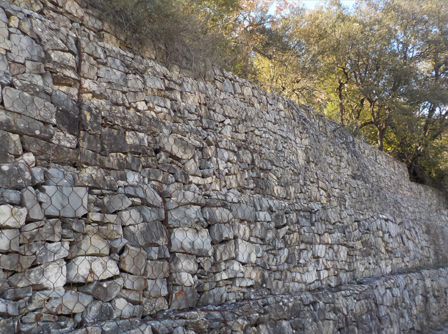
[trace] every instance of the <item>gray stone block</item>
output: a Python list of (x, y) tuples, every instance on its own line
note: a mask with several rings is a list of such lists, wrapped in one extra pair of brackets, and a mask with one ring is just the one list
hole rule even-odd
[(72, 187), (50, 186), (42, 186), (40, 189), (42, 197), (42, 208), (46, 216), (61, 217), (81, 217), (88, 212), (88, 188), (82, 187)]

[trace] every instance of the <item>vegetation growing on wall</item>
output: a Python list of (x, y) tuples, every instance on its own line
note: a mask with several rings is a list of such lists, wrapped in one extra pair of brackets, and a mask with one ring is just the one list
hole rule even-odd
[(314, 10), (306, 9), (295, 1), (276, 1), (277, 12), (270, 16), (268, 11), (275, 1), (264, 0), (100, 0), (90, 2), (100, 8), (106, 17), (117, 25), (130, 37), (139, 43), (151, 41), (160, 43), (166, 52), (166, 61), (193, 68), (200, 74), (209, 61), (254, 81), (262, 87), (309, 105), (347, 128), (352, 134), (362, 137), (405, 163), (415, 181), (434, 185), (441, 184), (448, 174), (448, 0), (360, 0), (353, 9), (344, 8), (338, 0), (328, 1)]

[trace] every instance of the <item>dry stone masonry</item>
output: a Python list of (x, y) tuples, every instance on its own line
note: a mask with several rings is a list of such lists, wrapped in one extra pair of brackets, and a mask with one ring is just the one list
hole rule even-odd
[(11, 0), (0, 5), (0, 333), (100, 334), (293, 333), (426, 333), (448, 320), (448, 200), (439, 191), (409, 182), (405, 166), (341, 130), (339, 125), (327, 121), (306, 108), (257, 88), (251, 83), (215, 68), (209, 68), (204, 79), (193, 79), (174, 66), (169, 70), (155, 61), (156, 53), (146, 49), (145, 56), (130, 52), (97, 13), (88, 8), (81, 0)]

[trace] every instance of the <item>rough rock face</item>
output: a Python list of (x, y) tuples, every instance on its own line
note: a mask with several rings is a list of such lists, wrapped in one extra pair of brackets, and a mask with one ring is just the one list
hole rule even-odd
[(205, 80), (193, 80), (182, 72), (174, 73), (157, 63), (149, 49), (144, 58), (121, 47), (121, 42), (83, 1), (7, 0), (16, 4), (0, 3), (0, 334), (21, 333), (141, 333), (400, 333), (423, 332), (448, 321), (448, 232), (448, 201), (440, 192), (410, 182), (405, 166), (342, 131), (338, 125), (328, 122), (308, 110), (218, 69), (210, 67)]

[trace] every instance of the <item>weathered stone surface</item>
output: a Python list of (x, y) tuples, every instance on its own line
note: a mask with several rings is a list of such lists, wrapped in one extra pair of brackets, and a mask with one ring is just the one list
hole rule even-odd
[(50, 186), (73, 187), (76, 181), (75, 182), (76, 176), (70, 168), (58, 167), (53, 167), (45, 170), (45, 178), (46, 180), (45, 185)]
[(179, 253), (174, 253), (172, 257), (170, 264), (172, 273), (173, 272), (186, 272), (192, 274), (196, 274), (196, 273), (198, 269), (198, 264), (196, 260), (196, 256)]
[(152, 279), (165, 278), (169, 276), (170, 267), (168, 262), (166, 261), (147, 261), (144, 273), (144, 276), (150, 279)]
[[(143, 222), (149, 223), (157, 221), (161, 221), (165, 219), (165, 213), (163, 208), (158, 208), (142, 206), (135, 207), (135, 209), (139, 212), (143, 219)], [(122, 225), (126, 225), (124, 221)], [(133, 220), (129, 221), (133, 223)]]
[(51, 219), (38, 222), (29, 223), (22, 227), (20, 237), (20, 244), (27, 244), (32, 242), (41, 240), (46, 241), (52, 241), (56, 242), (61, 240), (62, 232), (62, 228), (60, 219)]
[(17, 316), (19, 315), (19, 311), (18, 309), (19, 305), (17, 302), (1, 299), (0, 300), (0, 315), (7, 316)]
[(81, 217), (88, 212), (88, 188), (82, 187), (72, 187), (50, 186), (42, 186), (40, 190), (42, 197), (42, 208), (46, 216), (67, 217)]
[(163, 201), (159, 194), (154, 190), (154, 188), (149, 185), (141, 185), (137, 187), (125, 187), (124, 189), (124, 193), (129, 196), (132, 197), (137, 197), (142, 199), (143, 200), (143, 204), (146, 205), (154, 207), (162, 207), (163, 205)]
[(167, 152), (177, 158), (187, 160), (191, 159), (194, 153), (194, 146), (184, 140), (180, 138), (175, 136), (171, 136), (161, 135), (159, 140), (159, 144), (161, 148), (162, 148)]
[(21, 255), (14, 253), (10, 253), (12, 254), (0, 254), (0, 268), (3, 269), (11, 271), (22, 272), (26, 271), (33, 263), (36, 259), (36, 256), (27, 256)]
[(146, 265), (147, 255), (145, 251), (141, 248), (131, 247), (133, 246), (126, 245), (124, 251), (120, 257), (119, 267), (124, 271), (141, 277), (144, 273)]
[(195, 255), (206, 256), (211, 256), (212, 252), (211, 239), (209, 235), (208, 230), (204, 229), (182, 228), (173, 229), (171, 236), (171, 252), (184, 252)]
[(50, 299), (45, 305), (45, 310), (52, 313), (59, 314), (74, 314), (83, 312), (86, 308), (92, 301), (93, 297), (87, 294), (74, 291), (66, 291), (62, 297)]
[(25, 221), (28, 211), (26, 208), (14, 207), (10, 205), (0, 205), (0, 228), (21, 228), (25, 223)]
[(236, 259), (241, 262), (244, 263), (254, 263), (256, 262), (256, 258), (255, 247), (254, 245), (250, 243), (240, 239), (236, 239), (235, 241), (235, 245)]
[(21, 200), (20, 193), (20, 192), (16, 190), (4, 189), (0, 189), (0, 204), (12, 204), (19, 205)]
[(214, 224), (222, 223), (226, 223), (230, 221), (233, 217), (232, 213), (228, 210), (224, 208), (218, 207), (214, 207), (216, 208), (203, 208), (202, 211), (203, 216), (209, 224), (213, 225)]
[[(118, 213), (118, 218), (120, 219), (122, 226), (136, 225), (142, 223), (143, 223), (143, 217), (141, 213), (137, 210), (136, 209), (132, 209), (130, 210), (122, 211)], [(147, 219), (146, 222), (150, 222)]]
[(0, 187), (10, 189), (15, 189), (20, 190), (30, 185), (31, 185), (31, 174), (28, 167), (24, 164), (21, 163), (17, 164), (1, 164), (0, 169)]
[(85, 283), (94, 281), (99, 280), (103, 280), (114, 276), (119, 274), (119, 269), (115, 261), (107, 257), (80, 256), (68, 262), (67, 267), (67, 282), (80, 283)]
[(113, 319), (114, 315), (114, 310), (111, 304), (102, 302), (97, 300), (94, 300), (87, 306), (82, 316), (83, 322), (88, 323), (93, 323)]
[(54, 261), (65, 258), (69, 255), (69, 242), (55, 242), (53, 243), (44, 243), (36, 253), (37, 258), (36, 259), (36, 264), (41, 264)]
[(199, 307), (200, 306), (207, 305), (218, 305), (222, 304), (226, 301), (227, 297), (227, 289), (224, 285), (224, 287), (219, 287), (205, 292), (200, 298), (198, 302)]
[(143, 310), (143, 306), (141, 305), (134, 305), (128, 302), (123, 298), (116, 298), (111, 303), (114, 309), (114, 317), (117, 318), (121, 318), (125, 319), (130, 318), (140, 318), (142, 314)]
[(9, 278), (9, 282), (12, 286), (21, 288), (23, 287), (32, 286), (36, 289), (53, 289), (64, 286), (67, 280), (67, 269), (64, 260), (61, 259), (54, 262), (46, 263), (34, 268), (30, 269), (23, 273), (15, 274)]
[(44, 218), (44, 214), (38, 201), (37, 198), (35, 190), (31, 187), (27, 187), (26, 189), (22, 191), (21, 196), (21, 204), (28, 210), (27, 219), (28, 221), (32, 221), (41, 220)]
[(55, 115), (56, 111), (55, 107), (51, 104), (40, 98), (32, 96), (28, 94), (9, 87), (6, 87), (3, 91), (3, 98), (6, 111), (7, 110), (27, 116), (36, 120), (41, 121), (47, 123), (56, 124), (56, 120)]
[(147, 291), (149, 295), (149, 297), (160, 297), (167, 296), (168, 294), (167, 282), (166, 279), (159, 279), (151, 280), (153, 279), (148, 279), (148, 284)]
[(107, 302), (114, 299), (122, 288), (124, 284), (123, 278), (119, 277), (114, 280), (110, 281), (103, 281), (101, 282), (97, 281), (88, 284), (77, 289), (81, 292), (92, 295), (94, 298), (103, 302)]
[(195, 307), (197, 303), (198, 299), (198, 295), (194, 287), (186, 287), (175, 286), (173, 289), (173, 294), (172, 299), (170, 303), (170, 309), (183, 309)]
[(103, 199), (101, 204), (102, 212), (107, 213), (114, 213), (114, 212), (123, 210), (130, 206), (132, 203), (127, 196), (123, 194), (118, 194), (120, 195), (115, 195), (105, 196)]
[(217, 243), (221, 242), (221, 241), (233, 239), (234, 235), (233, 229), (232, 228), (230, 224), (216, 224), (211, 226), (209, 230), (210, 232), (210, 236), (212, 240), (212, 242)]
[(143, 303), (143, 316), (150, 315), (152, 315), (160, 311), (168, 309), (168, 303), (166, 299), (162, 297), (158, 297), (160, 298), (144, 298)]
[(230, 241), (224, 244), (214, 245), (214, 257), (216, 262), (220, 262), (235, 258), (235, 243), (234, 241)]
[(15, 252), (19, 251), (19, 239), (20, 233), (18, 229), (2, 229), (4, 230), (0, 230), (0, 251), (3, 252)]
[(123, 288), (139, 291), (146, 289), (148, 285), (148, 280), (146, 277), (142, 276), (136, 276), (125, 273), (121, 273), (120, 275), (123, 281)]
[(87, 255), (92, 256), (109, 256), (109, 246), (108, 242), (104, 239), (97, 235), (84, 235), (81, 239), (71, 244), (69, 253), (70, 253), (69, 257), (72, 258), (79, 256), (83, 256)]
[(256, 219), (256, 213), (255, 208), (252, 207), (245, 204), (231, 204), (231, 210), (234, 218), (244, 220), (246, 220), (250, 222), (254, 222)]
[(172, 227), (177, 227), (199, 225), (204, 225), (203, 217), (201, 212), (201, 208), (197, 206), (182, 206), (168, 211), (168, 224)]
[(19, 156), (23, 153), (22, 148), (20, 141), (20, 137), (16, 134), (15, 134), (1, 130), (0, 131), (0, 138), (2, 138), (2, 141), (0, 145), (0, 152), (6, 153), (10, 154), (14, 156)]
[(136, 225), (129, 226), (123, 227), (123, 233), (124, 237), (128, 240), (130, 244), (136, 247), (143, 247), (155, 245), (165, 245), (168, 241), (166, 228), (159, 222), (154, 222), (152, 223), (144, 223)]

